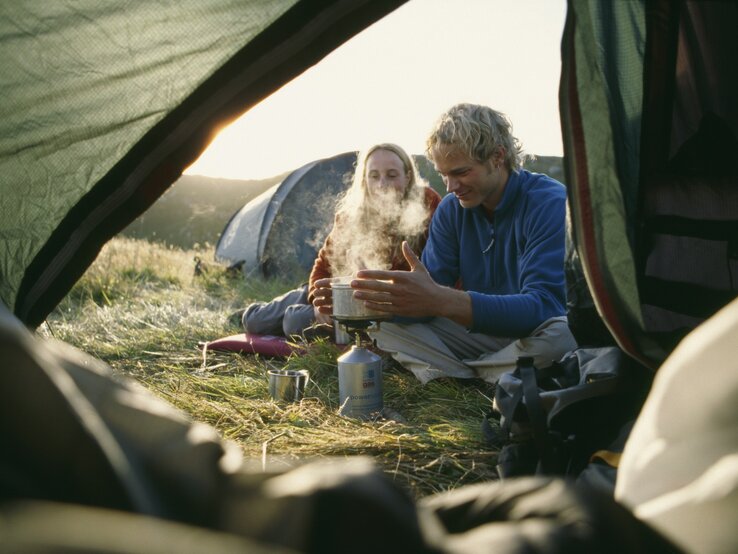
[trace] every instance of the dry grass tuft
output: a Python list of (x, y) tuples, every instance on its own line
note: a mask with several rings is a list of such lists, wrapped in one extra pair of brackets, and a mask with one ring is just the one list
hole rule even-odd
[[(117, 238), (111, 241), (40, 331), (68, 342), (107, 362), (118, 373), (129, 376), (196, 419), (214, 426), (225, 439), (238, 443), (249, 461), (264, 469), (278, 469), (316, 458), (370, 455), (385, 472), (417, 497), (495, 478), (496, 453), (482, 443), (480, 422), (490, 403), (488, 386), (481, 381), (438, 380), (423, 386), (411, 375), (387, 358), (384, 373), (384, 404), (400, 414), (404, 422), (390, 420), (360, 421), (339, 416), (336, 359), (341, 353), (331, 342), (320, 340), (310, 343), (305, 354), (284, 360), (210, 351), (205, 356), (197, 343), (239, 332), (227, 323), (227, 314), (253, 300), (266, 300), (293, 287), (298, 283), (251, 281), (230, 277), (222, 266), (209, 262), (200, 276), (194, 276), (194, 258), (212, 259), (212, 251), (183, 251), (138, 240)], [(266, 371), (271, 367), (308, 368), (311, 379), (304, 400), (296, 404), (276, 404), (268, 394)]]

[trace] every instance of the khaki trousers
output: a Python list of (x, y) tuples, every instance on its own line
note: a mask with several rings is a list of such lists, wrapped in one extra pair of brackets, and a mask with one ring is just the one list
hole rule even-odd
[(537, 367), (544, 367), (561, 358), (565, 354), (577, 348), (577, 344), (568, 326), (567, 317), (556, 317), (545, 321), (527, 337), (519, 339), (505, 338), (470, 332), (464, 327), (446, 318), (435, 318), (426, 323), (403, 324), (382, 322), (379, 329), (369, 333), (379, 348), (385, 351), (424, 383), (436, 378), (448, 376), (460, 378), (480, 378), (494, 384), (501, 374), (514, 369), (519, 356), (532, 356)]

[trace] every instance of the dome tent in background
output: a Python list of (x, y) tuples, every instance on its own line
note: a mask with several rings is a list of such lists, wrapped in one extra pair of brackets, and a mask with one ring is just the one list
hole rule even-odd
[(356, 152), (350, 152), (309, 163), (291, 173), (280, 183), (273, 186), (246, 204), (232, 216), (226, 225), (216, 245), (215, 256), (217, 261), (231, 265), (242, 265), (242, 272), (249, 277), (299, 279), (307, 277), (320, 247), (331, 228), (336, 203), (341, 194), (348, 188), (356, 160)]
[[(216, 245), (215, 256), (216, 261), (241, 268), (246, 277), (306, 279), (311, 269), (317, 254), (332, 226), (337, 202), (350, 186), (357, 159), (357, 152), (348, 152), (311, 162), (292, 172), (282, 181), (248, 202), (232, 216), (225, 226)], [(420, 178), (443, 196), (445, 191), (441, 178), (424, 155), (413, 155)]]

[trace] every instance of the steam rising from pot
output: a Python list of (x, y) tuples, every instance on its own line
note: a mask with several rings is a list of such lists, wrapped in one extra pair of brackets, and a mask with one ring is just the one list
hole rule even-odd
[(402, 260), (401, 243), (406, 239), (416, 252), (426, 227), (430, 215), (424, 201), (424, 186), (416, 185), (410, 189), (404, 199), (392, 189), (373, 193), (370, 198), (364, 199), (364, 194), (353, 194), (351, 188), (339, 204), (331, 237), (331, 247), (328, 254), (334, 275), (350, 275), (361, 269), (390, 269), (394, 260)]

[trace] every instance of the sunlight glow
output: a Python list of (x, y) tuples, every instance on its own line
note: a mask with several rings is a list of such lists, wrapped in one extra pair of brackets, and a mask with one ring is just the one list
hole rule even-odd
[(484, 103), (507, 114), (527, 154), (563, 155), (558, 108), (558, 90), (561, 64), (560, 45), (566, 9), (566, 0), (412, 0), (358, 35), (225, 128), (202, 155), (185, 173), (237, 179), (262, 179), (295, 169), (306, 163), (348, 151), (360, 150), (376, 142), (396, 142), (415, 155), (423, 153), (426, 134), (441, 113), (457, 102)]

